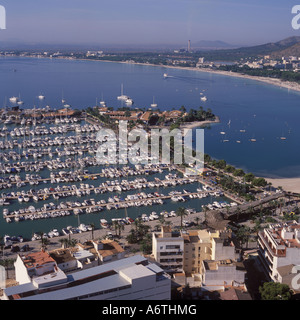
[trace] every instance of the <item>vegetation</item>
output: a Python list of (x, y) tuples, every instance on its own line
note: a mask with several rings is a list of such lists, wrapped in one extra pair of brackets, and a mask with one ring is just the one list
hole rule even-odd
[(126, 239), (127, 239), (128, 243), (132, 244), (137, 243), (142, 243), (142, 242), (146, 236), (150, 228), (150, 226), (146, 225), (138, 218), (136, 219), (135, 219), (133, 224), (134, 226), (135, 227), (131, 229), (129, 234)]
[(241, 73), (252, 76), (266, 77), (280, 79), (284, 81), (290, 81), (300, 83), (300, 74), (291, 70), (287, 70), (283, 71), (279, 69), (271, 68), (270, 67), (261, 69), (253, 69), (246, 65), (241, 67), (242, 66), (236, 65), (229, 65), (223, 66), (223, 65), (218, 68), (218, 69), (224, 71), (229, 71), (239, 73)]
[(281, 284), (276, 282), (266, 282), (262, 285), (264, 286), (259, 287), (259, 291), (261, 295), (261, 299), (264, 300), (289, 300), (293, 297), (292, 296), (289, 286), (285, 284)]

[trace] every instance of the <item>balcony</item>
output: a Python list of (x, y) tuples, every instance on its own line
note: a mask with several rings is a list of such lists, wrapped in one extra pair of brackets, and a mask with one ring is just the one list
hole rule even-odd
[(284, 249), (280, 249), (284, 246), (283, 245), (279, 245), (277, 246), (281, 248), (279, 249), (278, 247), (277, 249), (272, 247), (272, 245), (268, 239), (264, 234), (265, 233), (261, 232), (259, 234), (259, 242), (261, 246), (266, 248), (270, 254), (273, 259), (273, 256), (280, 257), (285, 257), (286, 255), (286, 251), (284, 247)]

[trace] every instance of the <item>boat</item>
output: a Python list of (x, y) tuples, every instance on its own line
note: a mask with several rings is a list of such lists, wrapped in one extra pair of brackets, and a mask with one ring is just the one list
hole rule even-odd
[(121, 100), (126, 101), (126, 100), (130, 99), (130, 97), (126, 95), (123, 94), (123, 83), (121, 86), (121, 95), (116, 98), (119, 100)]
[(89, 231), (88, 230), (88, 229), (86, 225), (84, 224), (80, 224), (78, 227), (79, 230), (83, 232)]
[(151, 104), (151, 108), (157, 108), (157, 105), (154, 101), (154, 96), (153, 98), (153, 103)]
[(286, 137), (280, 137), (281, 140), (286, 140)]
[(205, 96), (204, 96), (200, 98), (202, 102), (203, 101), (207, 101), (207, 97)]
[(164, 78), (168, 78), (169, 77), (167, 73), (164, 73), (163, 76)]
[(132, 101), (134, 100), (128, 97), (129, 98), (125, 100), (125, 102), (127, 105), (131, 105), (135, 102)]
[(253, 138), (249, 140), (252, 142), (256, 142), (256, 139)]
[(227, 133), (223, 131), (221, 132), (220, 133), (220, 134), (225, 135)]
[(108, 224), (107, 220), (103, 219), (100, 219), (100, 224), (102, 228), (108, 228)]
[(106, 107), (106, 103), (103, 99), (103, 93), (102, 96), (102, 101), (101, 99), (100, 104), (102, 107)]
[(41, 94), (41, 95), (38, 96), (39, 101), (40, 100), (44, 100), (45, 98), (45, 96)]
[(14, 96), (10, 98), (9, 97), (9, 101), (12, 103), (17, 103), (19, 99), (19, 98)]

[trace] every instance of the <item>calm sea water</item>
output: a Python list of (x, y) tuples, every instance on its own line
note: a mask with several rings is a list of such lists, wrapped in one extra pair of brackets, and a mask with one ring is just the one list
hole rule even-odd
[[(0, 58), (0, 106), (9, 105), (9, 97), (18, 96), (25, 102), (24, 107), (30, 109), (34, 105), (41, 107), (49, 105), (53, 108), (60, 108), (62, 97), (74, 108), (83, 108), (93, 106), (103, 98), (109, 106), (118, 107), (122, 104), (116, 99), (121, 92), (121, 84), (124, 84), (124, 92), (135, 100), (133, 107), (149, 107), (154, 99), (160, 109), (176, 109), (184, 105), (187, 109), (200, 107), (211, 108), (220, 118), (222, 123), (211, 125), (205, 129), (205, 152), (218, 159), (225, 159), (229, 163), (261, 176), (282, 177), (293, 177), (300, 176), (300, 150), (299, 146), (300, 128), (299, 124), (300, 108), (300, 95), (296, 92), (255, 81), (208, 73), (159, 67), (103, 62), (58, 60), (8, 57), (10, 58)], [(21, 235), (29, 238), (33, 232), (47, 232), (54, 228), (60, 229), (69, 225), (77, 226), (79, 222), (76, 216), (64, 217), (7, 224), (4, 219), (0, 218), (0, 234)], [(128, 215), (133, 218), (144, 213), (176, 210), (178, 204), (168, 199), (163, 206), (128, 208)], [(125, 210), (104, 211), (100, 214), (86, 214), (79, 217), (81, 223), (95, 223), (98, 228), (100, 216), (107, 219), (125, 216)], [(214, 201), (229, 201), (225, 198), (207, 198), (203, 199), (193, 199), (179, 205), (201, 210), (201, 205)], [(34, 204), (21, 205), (16, 200), (9, 208), (13, 210)], [(187, 185), (177, 188), (194, 191), (197, 186)], [(172, 188), (156, 190), (166, 195)], [(45, 100), (41, 102), (36, 97), (41, 94), (45, 95)], [(207, 98), (206, 103), (200, 100), (204, 94)], [(163, 79), (164, 72), (169, 74), (169, 78)], [(35, 207), (41, 207), (45, 202), (40, 202)], [(46, 201), (57, 203), (53, 198)], [(92, 193), (88, 198), (97, 198)], [(152, 192), (155, 190), (142, 190), (146, 192)], [(287, 140), (280, 140), (283, 135)], [(257, 139), (250, 143), (249, 139)], [(40, 184), (37, 189), (44, 188)], [(105, 200), (109, 195), (103, 195)], [(219, 132), (225, 132), (224, 136)], [(46, 183), (44, 187), (50, 187)], [(100, 183), (99, 179), (95, 184)]]
[[(208, 127), (205, 131), (205, 152), (218, 159), (225, 159), (229, 163), (264, 177), (300, 177), (300, 128), (299, 124), (300, 112), (300, 94), (296, 92), (251, 80), (194, 71), (128, 64), (104, 62), (58, 60), (8, 57), (10, 58), (0, 58), (0, 103), (4, 106), (11, 96), (20, 96), (25, 102), (24, 107), (41, 106), (61, 107), (62, 95), (73, 108), (82, 108), (93, 106), (103, 98), (108, 106), (117, 107), (121, 105), (117, 98), (121, 91), (121, 84), (124, 84), (124, 92), (135, 100), (133, 107), (149, 107), (154, 98), (160, 109), (167, 109), (178, 108), (183, 105), (188, 109), (200, 107), (211, 108), (216, 115), (220, 116), (222, 123)], [(36, 97), (40, 94), (46, 95), (46, 99), (41, 103)], [(201, 93), (207, 97), (207, 102), (200, 101)], [(165, 72), (169, 74), (170, 78), (162, 79)], [(250, 142), (249, 139), (256, 139), (256, 142)], [(287, 140), (280, 140), (283, 135)], [(226, 132), (225, 136), (219, 133)]]

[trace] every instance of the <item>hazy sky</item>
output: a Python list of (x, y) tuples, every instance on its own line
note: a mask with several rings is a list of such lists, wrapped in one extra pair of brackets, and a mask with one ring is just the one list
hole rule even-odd
[(300, 35), (300, 30), (296, 31), (292, 29), (291, 24), (292, 17), (291, 10), (294, 5), (298, 4), (296, 0), (252, 0), (247, 2), (243, 0), (88, 0), (53, 0), (49, 1), (33, 0), (0, 0), (0, 4), (6, 8), (7, 24), (7, 30), (0, 30), (0, 41), (12, 41), (42, 43), (58, 43), (77, 44), (81, 43), (118, 44), (185, 44), (189, 38), (192, 43), (201, 40), (221, 40), (232, 44), (243, 45), (249, 45), (277, 41), (289, 36)]

